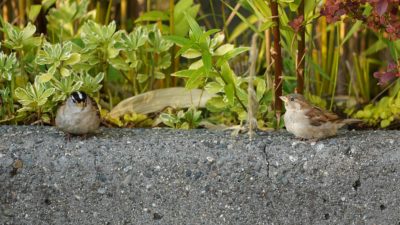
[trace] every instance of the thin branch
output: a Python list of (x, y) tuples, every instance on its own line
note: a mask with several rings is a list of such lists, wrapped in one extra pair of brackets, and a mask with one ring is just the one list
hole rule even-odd
[(278, 3), (274, 0), (270, 0), (270, 6), (273, 19), (275, 26), (273, 26), (274, 47), (274, 51), (272, 55), (274, 59), (275, 63), (275, 86), (274, 84), (275, 92), (275, 112), (277, 120), (276, 128), (279, 128), (281, 114), (282, 108), (282, 102), (280, 98), (279, 98), (282, 94), (282, 60), (280, 40), (279, 19), (278, 7)]

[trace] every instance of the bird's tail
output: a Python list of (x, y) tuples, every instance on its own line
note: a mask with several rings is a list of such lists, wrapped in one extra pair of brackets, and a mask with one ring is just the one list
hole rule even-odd
[(355, 119), (351, 118), (352, 119), (345, 119), (342, 121), (344, 124), (348, 124), (359, 123), (363, 121), (359, 119)]

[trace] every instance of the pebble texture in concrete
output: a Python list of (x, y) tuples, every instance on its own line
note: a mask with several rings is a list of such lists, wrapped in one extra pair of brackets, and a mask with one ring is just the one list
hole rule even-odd
[(229, 133), (203, 130), (182, 131), (165, 129), (110, 129), (102, 128), (101, 133), (86, 139), (75, 137), (68, 142), (61, 133), (52, 127), (0, 126), (0, 224), (50, 224), (54, 225), (77, 224), (191, 224), (195, 225), (232, 224), (400, 224), (400, 131), (342, 131), (337, 137), (312, 143), (298, 141), (285, 131), (260, 133), (251, 143), (245, 134), (233, 138)]

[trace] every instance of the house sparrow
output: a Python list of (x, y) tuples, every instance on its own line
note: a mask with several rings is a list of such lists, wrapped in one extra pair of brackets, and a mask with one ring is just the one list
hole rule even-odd
[(352, 119), (342, 119), (337, 115), (331, 112), (326, 111), (310, 104), (302, 95), (298, 94), (289, 94), (288, 96), (279, 96), (285, 104), (286, 112), (284, 116), (284, 120), (286, 129), (297, 137), (299, 138), (317, 140), (336, 135), (338, 129), (347, 124), (359, 122), (362, 120)]
[(100, 124), (100, 118), (98, 109), (97, 105), (94, 100), (90, 98), (87, 94), (83, 92), (78, 91), (71, 94), (71, 95), (58, 110), (55, 121), (55, 125), (61, 130), (68, 134), (81, 135), (85, 135), (89, 133), (92, 133), (97, 130)]

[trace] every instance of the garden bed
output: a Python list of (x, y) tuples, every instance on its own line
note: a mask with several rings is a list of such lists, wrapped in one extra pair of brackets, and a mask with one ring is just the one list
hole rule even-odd
[(245, 134), (233, 138), (228, 132), (201, 130), (186, 131), (163, 129), (101, 129), (100, 133), (86, 139), (74, 137), (68, 142), (62, 133), (51, 127), (17, 126), (0, 126), (0, 217), (0, 224), (298, 224), (400, 224), (400, 192), (398, 188), (400, 173), (399, 131), (341, 131), (337, 137), (313, 143), (296, 141), (287, 131), (259, 133), (251, 143)]

